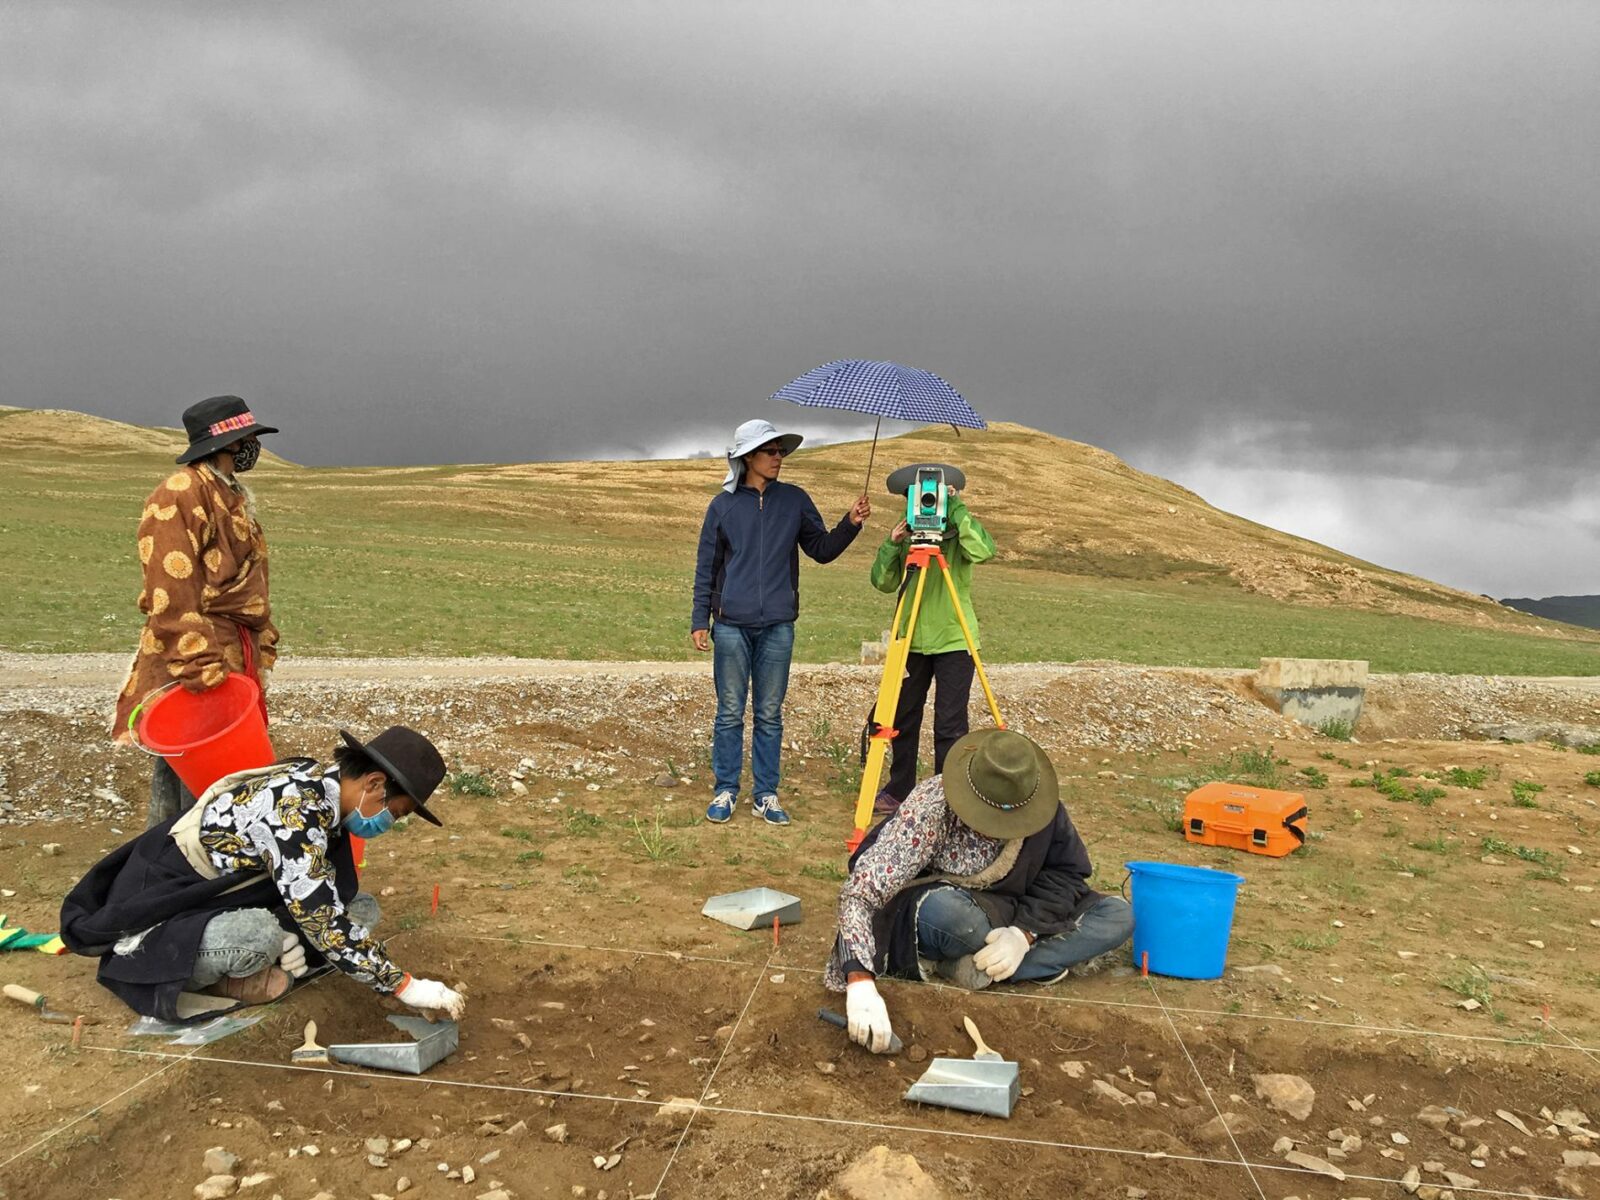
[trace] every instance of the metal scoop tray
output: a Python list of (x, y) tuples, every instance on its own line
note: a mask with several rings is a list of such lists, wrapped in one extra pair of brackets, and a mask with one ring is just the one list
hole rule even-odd
[(422, 1074), (455, 1051), (460, 1043), (457, 1022), (445, 1020), (434, 1023), (420, 1017), (396, 1014), (387, 1016), (388, 1021), (416, 1040), (410, 1042), (339, 1044), (329, 1045), (327, 1049), (331, 1059), (345, 1064), (418, 1075)]

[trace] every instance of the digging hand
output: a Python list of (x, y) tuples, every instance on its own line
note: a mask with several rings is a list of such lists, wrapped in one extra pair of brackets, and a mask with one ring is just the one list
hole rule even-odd
[(395, 996), (404, 1003), (425, 1013), (443, 1011), (453, 1020), (458, 1021), (464, 1016), (466, 1000), (462, 994), (437, 981), (408, 976)]
[(1027, 934), (1019, 927), (1010, 926), (989, 931), (985, 947), (974, 955), (973, 962), (976, 967), (984, 972), (994, 981), (1002, 981), (1012, 976), (1021, 964), (1030, 946)]
[(885, 1003), (871, 978), (848, 983), (846, 991), (847, 1007), (847, 1028), (851, 1040), (880, 1055), (888, 1050), (893, 1031)]

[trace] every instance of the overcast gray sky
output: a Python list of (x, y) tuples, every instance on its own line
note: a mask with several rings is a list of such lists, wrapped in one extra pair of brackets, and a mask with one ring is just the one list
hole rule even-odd
[(1101, 445), (1232, 510), (1385, 563), (1494, 595), (1600, 591), (1600, 156), (1600, 3), (1521, 0), (972, 4), (666, 3), (71, 4), (37, 1), (0, 9), (0, 400), (172, 425), (189, 401), (231, 390), (284, 430), (276, 448), (307, 464), (547, 459), (718, 448), (738, 419), (763, 414), (824, 436), (825, 418), (765, 398), (794, 375), (833, 357), (885, 357), (939, 371), (982, 413)]

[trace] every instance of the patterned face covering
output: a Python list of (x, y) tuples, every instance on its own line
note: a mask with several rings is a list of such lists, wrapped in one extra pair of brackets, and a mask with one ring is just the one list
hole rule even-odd
[(244, 473), (252, 469), (258, 461), (261, 449), (261, 445), (258, 438), (249, 438), (242, 442), (238, 449), (233, 452), (233, 465), (235, 473)]

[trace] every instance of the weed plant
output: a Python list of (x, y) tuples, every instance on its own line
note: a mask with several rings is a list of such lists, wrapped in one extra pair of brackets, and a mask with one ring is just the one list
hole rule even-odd
[(1319, 723), (1316, 727), (1321, 735), (1332, 740), (1347, 742), (1351, 740), (1354, 732), (1354, 722), (1344, 719), (1330, 719)]
[(495, 797), (497, 790), (491, 778), (485, 773), (461, 770), (450, 775), (451, 790), (456, 794), (484, 797)]
[(1514, 806), (1524, 808), (1538, 808), (1535, 796), (1545, 790), (1545, 785), (1529, 780), (1516, 780), (1511, 785), (1511, 798)]

